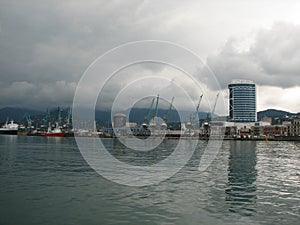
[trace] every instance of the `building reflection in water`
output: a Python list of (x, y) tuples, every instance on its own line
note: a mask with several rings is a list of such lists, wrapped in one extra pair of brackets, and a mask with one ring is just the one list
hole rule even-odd
[(256, 194), (256, 187), (255, 183), (257, 175), (256, 166), (256, 142), (252, 141), (233, 141), (230, 145), (230, 150), (228, 170), (228, 180), (226, 192), (226, 201), (229, 205), (228, 207), (230, 212), (237, 212), (242, 214), (251, 216), (255, 211), (255, 206), (257, 197)]

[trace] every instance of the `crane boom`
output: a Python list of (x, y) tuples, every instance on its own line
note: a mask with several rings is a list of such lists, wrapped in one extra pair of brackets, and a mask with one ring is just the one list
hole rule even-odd
[(216, 97), (216, 99), (214, 103), (214, 105), (212, 111), (212, 116), (214, 114), (217, 103), (218, 98), (220, 93), (218, 93)]
[(148, 112), (147, 117), (145, 122), (147, 123), (145, 124), (149, 124), (151, 117), (150, 119), (152, 112), (152, 110), (155, 99), (155, 96), (152, 101)]
[(27, 114), (26, 117), (28, 127), (30, 128), (32, 124), (32, 121), (29, 114)]
[(164, 120), (167, 124), (168, 118), (169, 120), (170, 113), (172, 109), (173, 106), (174, 96), (173, 96), (168, 110), (164, 118)]
[(197, 113), (198, 113), (200, 105), (203, 95), (202, 93), (200, 96), (200, 98), (198, 104), (196, 108)]
[(61, 123), (61, 110), (59, 106), (57, 110), (58, 110), (58, 115), (57, 122), (60, 127)]
[(196, 108), (196, 111), (191, 114), (190, 119), (191, 124), (195, 123), (194, 122), (194, 121), (198, 115), (200, 105), (202, 100), (203, 94), (201, 94), (199, 100), (198, 104)]
[(69, 128), (71, 124), (72, 109), (70, 106), (68, 111), (67, 118), (67, 127)]
[(156, 103), (155, 112), (153, 118), (157, 117), (158, 113), (158, 105), (159, 99), (159, 95), (158, 93)]
[(156, 105), (153, 113), (153, 117), (150, 119), (149, 124), (151, 126), (156, 126), (156, 118), (158, 114), (158, 109), (159, 95), (157, 95), (156, 100)]

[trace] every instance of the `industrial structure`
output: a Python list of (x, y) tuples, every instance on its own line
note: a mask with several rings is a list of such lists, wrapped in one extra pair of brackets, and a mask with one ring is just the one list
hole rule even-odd
[(116, 128), (121, 128), (126, 126), (126, 115), (121, 113), (118, 113), (114, 115), (113, 118), (113, 127)]
[[(93, 121), (93, 129), (86, 129), (87, 125), (90, 121), (83, 121), (83, 128), (79, 129), (73, 129), (72, 126), (71, 116), (72, 112), (70, 107), (65, 113), (59, 107), (51, 112), (48, 109), (41, 120), (42, 125), (38, 126), (35, 118), (32, 120), (29, 114), (24, 114), (23, 123), (19, 125), (14, 125), (13, 132), (7, 128), (14, 123), (8, 124), (8, 118), (5, 125), (1, 129), (0, 133), (24, 135), (55, 136), (65, 137), (66, 136), (71, 136), (75, 133), (80, 136), (111, 137), (126, 137), (135, 136), (139, 138), (158, 137), (177, 138), (182, 137), (191, 137), (203, 139), (223, 137), (227, 139), (260, 140), (265, 139), (272, 140), (300, 140), (300, 113), (296, 115), (286, 115), (283, 117), (274, 117), (260, 116), (259, 121), (257, 120), (256, 103), (256, 86), (253, 81), (243, 80), (234, 80), (228, 85), (229, 91), (229, 115), (226, 121), (224, 116), (217, 117), (214, 114), (220, 93), (217, 93), (215, 100), (212, 104), (211, 112), (207, 112), (207, 117), (200, 120), (199, 117), (200, 105), (204, 94), (200, 94), (199, 100), (194, 110), (187, 115), (185, 121), (173, 122), (171, 118), (174, 96), (169, 103), (169, 107), (162, 112), (159, 106), (161, 99), (159, 95), (152, 97), (150, 107), (143, 113), (144, 119), (140, 120), (139, 124), (127, 121), (127, 115), (120, 113), (114, 114), (112, 120), (112, 126), (102, 127), (97, 130), (96, 121)], [(32, 125), (35, 121), (35, 126)]]

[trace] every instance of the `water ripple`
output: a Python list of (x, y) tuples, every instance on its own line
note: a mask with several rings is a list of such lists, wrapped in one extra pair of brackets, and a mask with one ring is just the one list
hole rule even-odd
[[(300, 157), (299, 144), (291, 142), (251, 142), (225, 141), (217, 157), (207, 171), (200, 173), (197, 169), (206, 143), (201, 141), (193, 156), (186, 166), (171, 178), (157, 185), (135, 188), (115, 184), (101, 177), (90, 168), (83, 159), (72, 138), (65, 138), (57, 139), (33, 137), (16, 137), (0, 136), (0, 208), (1, 212), (0, 224), (276, 224), (299, 224), (300, 218)], [(109, 140), (111, 152), (125, 162), (133, 160), (139, 165), (152, 164), (167, 157), (174, 145), (174, 141), (165, 141), (159, 152), (136, 154), (123, 148), (113, 140)]]

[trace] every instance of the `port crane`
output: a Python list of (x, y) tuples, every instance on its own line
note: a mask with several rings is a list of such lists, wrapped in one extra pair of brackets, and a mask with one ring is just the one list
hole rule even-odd
[(205, 123), (204, 121), (204, 135), (208, 136), (207, 137), (209, 136), (211, 131), (210, 130), (210, 122), (212, 119), (212, 115), (214, 114), (216, 107), (219, 96), (220, 93), (218, 93), (215, 100), (211, 113), (207, 113), (207, 118)]
[[(152, 119), (150, 120), (149, 123), (149, 125), (155, 126), (156, 124), (156, 118), (158, 114), (158, 109), (159, 97), (159, 93), (156, 98), (156, 103), (155, 108)], [(151, 120), (152, 120), (152, 124), (151, 121)]]
[(219, 96), (220, 93), (218, 93), (216, 97), (215, 101), (212, 112), (212, 116), (214, 114), (216, 107)]
[(220, 93), (218, 93), (215, 100), (211, 113), (208, 113), (208, 121), (211, 121), (212, 119), (212, 117), (215, 111), (217, 103), (219, 96)]
[[(144, 127), (148, 127), (150, 124), (152, 120), (152, 124), (150, 125), (155, 125), (155, 120), (158, 113), (158, 109), (159, 95), (156, 96), (158, 97), (154, 97), (152, 100), (147, 116), (145, 119), (143, 124), (141, 125)], [(156, 104), (154, 109), (153, 111), (153, 107), (155, 100), (156, 99)], [(152, 115), (152, 119), (151, 117)]]
[(196, 111), (190, 115), (190, 122), (192, 126), (195, 122), (195, 119), (198, 117), (200, 105), (203, 97), (203, 94), (201, 94), (197, 105), (196, 107)]
[(70, 128), (71, 126), (71, 120), (72, 112), (72, 108), (70, 107), (68, 111), (67, 118), (67, 127)]
[(25, 116), (25, 120), (26, 118), (28, 128), (31, 128), (32, 124), (32, 121), (30, 117), (30, 114), (27, 114), (26, 112)]
[(173, 106), (174, 96), (173, 96), (171, 100), (169, 108), (167, 112), (164, 116), (163, 118), (164, 122), (160, 125), (166, 127), (167, 127), (167, 123), (171, 112)]
[(146, 118), (145, 116), (144, 123), (142, 125), (143, 127), (147, 127), (150, 121), (152, 112), (153, 110), (153, 105), (155, 100), (155, 96), (152, 100), (148, 113)]

